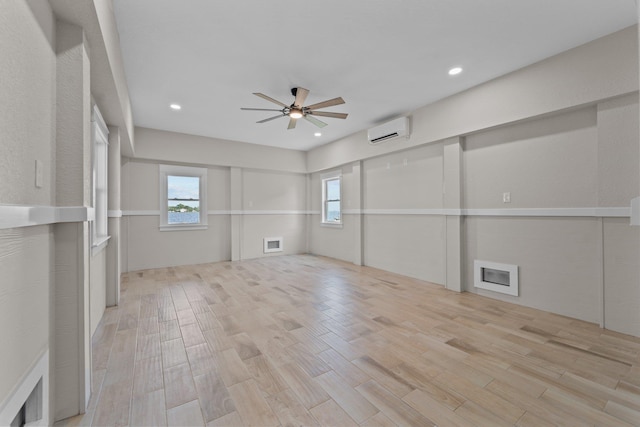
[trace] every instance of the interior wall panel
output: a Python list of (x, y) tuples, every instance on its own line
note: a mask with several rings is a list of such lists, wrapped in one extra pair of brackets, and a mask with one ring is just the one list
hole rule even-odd
[[(510, 208), (596, 207), (598, 198), (598, 160), (598, 138), (595, 106), (580, 110), (529, 121), (467, 136), (463, 158), (463, 193), (464, 207), (469, 209)], [(504, 203), (502, 195), (506, 192), (510, 193), (510, 203)]]
[[(601, 263), (601, 254), (599, 246), (601, 230), (596, 218), (546, 218), (466, 217), (464, 230), (465, 260), (465, 281), (467, 291), (490, 297), (552, 312), (595, 323), (600, 321)], [(520, 294), (516, 297), (474, 288), (474, 260), (518, 265)]]
[(356, 232), (355, 234), (353, 215), (343, 215), (343, 224), (341, 228), (329, 227), (321, 225), (321, 215), (314, 214), (309, 216), (308, 225), (310, 232), (310, 253), (318, 255), (325, 256), (349, 262), (354, 262), (355, 240)]
[(640, 264), (640, 228), (629, 226), (628, 219), (616, 219), (612, 218), (606, 220), (603, 227), (604, 231), (604, 326), (609, 329), (628, 334), (640, 336)]
[(364, 226), (365, 242), (364, 255), (365, 265), (424, 280), (434, 283), (444, 285), (446, 268), (445, 259), (445, 216), (417, 215), (365, 215)]
[(128, 216), (128, 271), (135, 271), (144, 269), (222, 261), (230, 259), (230, 220), (228, 215), (211, 215), (208, 219), (208, 228), (204, 230), (172, 231), (159, 231), (159, 216)]
[[(352, 165), (343, 165), (343, 166), (319, 173), (311, 174), (309, 195), (312, 214), (309, 217), (309, 249), (311, 253), (331, 257), (349, 262), (354, 262), (356, 249), (361, 243), (356, 241), (356, 233), (353, 215), (344, 213), (345, 210), (359, 205), (354, 198), (358, 197), (354, 181), (360, 178), (354, 175)], [(327, 226), (322, 224), (322, 174), (340, 169), (342, 176), (342, 192), (341, 197), (343, 213), (342, 220), (342, 227)]]
[[(247, 259), (258, 258), (266, 256), (273, 256), (306, 253), (306, 225), (307, 219), (305, 214), (296, 214), (280, 215), (274, 214), (272, 215), (243, 215), (242, 249), (242, 259)], [(263, 238), (282, 237), (282, 252), (264, 253)]]

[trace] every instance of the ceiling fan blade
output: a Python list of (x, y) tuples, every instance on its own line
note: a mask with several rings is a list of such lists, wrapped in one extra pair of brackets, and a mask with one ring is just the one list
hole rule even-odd
[(278, 111), (282, 112), (282, 110), (278, 109), (270, 109), (252, 108), (240, 108), (241, 110), (250, 111)]
[(303, 105), (309, 92), (310, 91), (304, 88), (298, 87), (296, 90), (296, 94), (295, 98), (294, 105), (300, 107), (298, 108), (302, 108)]
[(291, 118), (289, 122), (288, 128), (286, 129), (294, 129), (296, 127), (297, 119), (295, 119)]
[(265, 119), (255, 122), (257, 123), (263, 123), (279, 118), (284, 116), (284, 114), (280, 114), (280, 115), (275, 116)]
[(313, 110), (336, 105), (344, 104), (345, 102), (340, 96), (336, 98), (308, 106), (304, 109), (309, 110)]
[(309, 115), (304, 115), (303, 118), (317, 126), (321, 128), (327, 126), (327, 123), (325, 123)]
[(347, 113), (326, 112), (318, 111), (308, 111), (307, 114), (318, 116), (331, 117), (333, 118), (346, 119), (348, 115)]
[(269, 101), (274, 103), (283, 107), (287, 107), (289, 106), (268, 96), (261, 93), (252, 93), (255, 95)]

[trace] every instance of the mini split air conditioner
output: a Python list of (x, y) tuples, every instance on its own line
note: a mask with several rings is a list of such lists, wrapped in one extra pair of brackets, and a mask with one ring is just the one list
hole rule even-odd
[(370, 144), (376, 144), (394, 138), (404, 136), (409, 139), (409, 117), (401, 117), (370, 129), (368, 131), (368, 140)]

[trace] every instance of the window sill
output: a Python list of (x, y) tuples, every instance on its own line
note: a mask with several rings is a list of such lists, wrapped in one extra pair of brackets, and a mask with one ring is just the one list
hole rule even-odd
[(101, 236), (97, 238), (95, 242), (92, 242), (91, 254), (94, 256), (101, 252), (108, 244), (108, 242), (110, 238), (110, 236)]
[(194, 224), (192, 225), (162, 225), (159, 227), (160, 231), (181, 231), (202, 230), (207, 230), (208, 226), (205, 224)]
[(321, 225), (321, 227), (333, 228), (337, 228), (339, 229), (343, 228), (343, 223), (333, 223), (323, 222), (319, 225)]

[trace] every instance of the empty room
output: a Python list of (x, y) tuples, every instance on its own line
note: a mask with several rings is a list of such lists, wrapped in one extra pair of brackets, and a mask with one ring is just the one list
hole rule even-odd
[(355, 0), (349, 1), (1, 0), (0, 17), (0, 426), (640, 426), (640, 68), (637, 0)]

